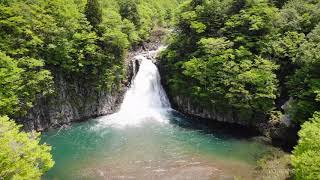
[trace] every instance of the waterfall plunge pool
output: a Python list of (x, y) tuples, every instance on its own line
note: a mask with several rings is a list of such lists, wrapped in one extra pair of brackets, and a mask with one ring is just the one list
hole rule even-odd
[(42, 141), (51, 145), (54, 159), (56, 164), (44, 177), (44, 179), (221, 179), (228, 178), (255, 179), (256, 175), (256, 161), (263, 155), (268, 152), (271, 147), (255, 140), (232, 136), (224, 133), (219, 129), (218, 133), (203, 131), (191, 128), (185, 118), (178, 113), (172, 111), (167, 113), (170, 123), (164, 123), (151, 119), (142, 122), (138, 125), (122, 127), (115, 126), (103, 123), (103, 118), (94, 119), (88, 122), (78, 123), (74, 124), (70, 127), (59, 130), (52, 130), (42, 135)]
[(44, 175), (43, 179), (139, 179), (177, 179), (233, 179), (234, 177), (244, 179), (255, 179), (255, 173), (256, 161), (271, 147), (253, 140), (231, 136), (220, 131), (222, 130), (209, 132), (193, 129), (193, 125), (189, 123), (189, 120), (177, 112), (171, 109), (169, 101), (160, 83), (160, 77), (157, 67), (147, 57), (153, 57), (157, 51), (153, 51), (135, 56), (140, 62), (140, 68), (125, 96), (119, 112), (112, 115), (73, 125), (69, 127), (47, 132), (42, 135), (42, 141), (51, 145), (55, 165), (48, 173)]

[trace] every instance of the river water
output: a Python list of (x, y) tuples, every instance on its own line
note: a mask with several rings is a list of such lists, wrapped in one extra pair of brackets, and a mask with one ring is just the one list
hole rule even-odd
[(171, 179), (231, 179), (235, 178), (248, 179), (256, 179), (256, 161), (269, 150), (269, 146), (248, 138), (236, 137), (222, 131), (209, 131), (194, 129), (189, 119), (171, 108), (167, 96), (160, 83), (160, 77), (157, 67), (146, 57), (151, 54), (141, 54), (135, 57), (140, 63), (140, 68), (125, 96), (124, 100), (118, 113), (111, 115), (91, 120), (87, 122), (74, 124), (72, 126), (50, 131), (42, 135), (42, 141), (51, 145), (55, 165), (42, 179)]

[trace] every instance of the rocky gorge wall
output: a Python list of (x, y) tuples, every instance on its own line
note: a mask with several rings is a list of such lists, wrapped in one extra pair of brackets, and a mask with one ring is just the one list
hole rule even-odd
[(178, 95), (168, 95), (171, 97), (172, 103), (176, 109), (183, 113), (195, 116), (200, 118), (211, 119), (221, 122), (236, 124), (246, 126), (253, 126), (257, 123), (257, 119), (265, 119), (266, 117), (262, 114), (257, 114), (250, 112), (246, 112), (246, 114), (242, 114), (242, 115), (237, 111), (233, 109), (230, 107), (225, 107), (225, 108), (212, 105), (211, 107), (206, 107), (194, 102), (189, 98), (184, 96)]
[(32, 130), (43, 131), (49, 128), (54, 128), (77, 121), (82, 121), (89, 118), (95, 117), (112, 113), (116, 111), (124, 91), (122, 90), (110, 92), (104, 91), (99, 91), (92, 85), (84, 80), (79, 78), (67, 79), (63, 73), (54, 73), (54, 82), (55, 92), (52, 94), (47, 96), (39, 97), (35, 105), (26, 116), (20, 119), (19, 120), (27, 130)]

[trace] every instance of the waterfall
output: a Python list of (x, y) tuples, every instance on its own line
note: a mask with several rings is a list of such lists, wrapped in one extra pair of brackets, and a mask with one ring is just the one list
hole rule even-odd
[(138, 60), (140, 64), (138, 72), (132, 81), (130, 88), (127, 91), (124, 97), (124, 99), (119, 112), (109, 116), (102, 118), (103, 123), (106, 124), (118, 127), (132, 126), (132, 125), (136, 126), (146, 121), (154, 121), (162, 123), (167, 123), (168, 121), (166, 117), (167, 113), (171, 108), (170, 103), (164, 90), (161, 84), (161, 78), (158, 70), (156, 66), (152, 61), (155, 57), (158, 51), (151, 51), (147, 53), (136, 55), (134, 60)]
[(124, 99), (123, 103), (122, 103), (120, 111), (127, 112), (140, 110), (144, 109), (157, 109), (170, 108), (170, 104), (166, 95), (161, 85), (159, 72), (156, 66), (152, 61), (141, 55), (135, 57), (141, 61), (139, 70), (130, 88), (127, 92)]

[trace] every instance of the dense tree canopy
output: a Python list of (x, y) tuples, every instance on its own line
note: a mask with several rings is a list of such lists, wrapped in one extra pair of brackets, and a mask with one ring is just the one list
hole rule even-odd
[(177, 14), (175, 25), (175, 32), (172, 37), (169, 48), (162, 56), (162, 63), (166, 72), (166, 77), (170, 91), (187, 95), (192, 97), (193, 101), (204, 103), (208, 106), (213, 105), (222, 105), (241, 110), (252, 110), (267, 114), (273, 111), (284, 111), (280, 108), (289, 98), (294, 97), (288, 112), (298, 125), (312, 116), (313, 112), (320, 109), (319, 103), (314, 100), (319, 93), (319, 71), (318, 54), (319, 35), (318, 30), (320, 1), (304, 1), (296, 0), (286, 1), (250, 0), (229, 1), (205, 0), (201, 1), (189, 0), (184, 3)]
[(290, 94), (296, 98), (296, 100), (293, 105), (292, 112), (297, 121), (304, 122), (308, 118), (312, 116), (313, 112), (320, 110), (320, 104), (319, 100), (320, 94), (320, 58), (319, 54), (320, 50), (320, 22), (312, 32), (308, 34), (304, 43), (301, 44), (294, 62), (298, 68), (288, 83), (290, 90)]
[[(182, 6), (180, 14), (177, 20), (177, 33), (168, 51), (164, 54), (164, 58), (169, 69), (170, 86), (173, 91), (178, 90), (185, 89), (185, 93), (192, 96), (197, 101), (206, 102), (207, 105), (214, 104), (222, 104), (242, 109), (248, 109), (265, 112), (271, 110), (274, 106), (274, 101), (278, 95), (277, 88), (278, 83), (275, 72), (278, 68), (275, 62), (271, 61), (260, 53), (263, 45), (264, 39), (267, 39), (267, 35), (275, 31), (272, 23), (277, 17), (278, 10), (267, 3), (263, 1), (250, 1), (243, 5), (235, 1), (216, 1), (188, 1)], [(181, 71), (182, 73), (175, 73)]]

